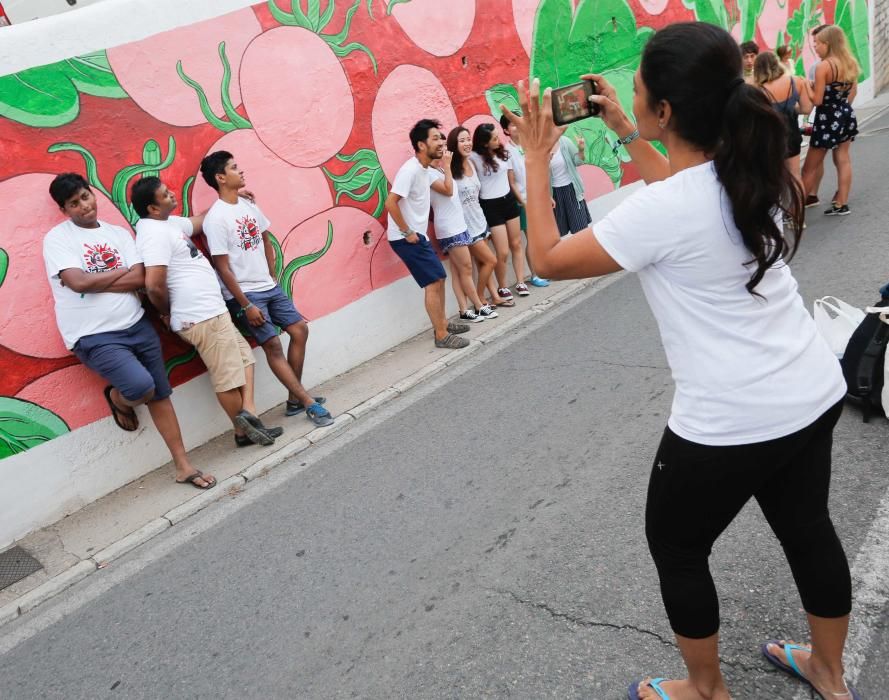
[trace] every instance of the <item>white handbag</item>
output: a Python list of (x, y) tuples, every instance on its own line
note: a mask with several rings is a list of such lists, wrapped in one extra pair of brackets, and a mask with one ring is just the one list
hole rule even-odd
[(852, 306), (833, 296), (828, 296), (815, 300), (813, 311), (814, 320), (819, 331), (838, 358), (842, 357), (852, 334), (865, 317), (865, 312), (858, 308)]

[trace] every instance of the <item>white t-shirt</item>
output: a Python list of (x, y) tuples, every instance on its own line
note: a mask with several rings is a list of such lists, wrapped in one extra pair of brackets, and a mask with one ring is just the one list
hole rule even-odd
[(216, 274), (206, 258), (191, 240), (193, 229), (190, 219), (171, 215), (166, 221), (144, 218), (139, 220), (136, 226), (137, 235), (136, 246), (146, 266), (167, 266), (167, 282), (171, 312), (171, 330), (178, 331), (227, 312)]
[(57, 324), (67, 349), (72, 349), (80, 338), (98, 333), (125, 330), (140, 320), (144, 313), (139, 297), (135, 292), (78, 293), (63, 285), (59, 273), (66, 269), (79, 269), (90, 274), (99, 274), (143, 263), (129, 232), (119, 227), (99, 221), (99, 228), (82, 228), (68, 220), (49, 230), (43, 241), (43, 254), (47, 275), (54, 298)]
[(844, 396), (846, 387), (839, 364), (805, 308), (790, 268), (782, 263), (767, 271), (755, 290), (763, 297), (752, 296), (745, 287), (753, 271), (746, 263), (752, 258), (732, 220), (731, 207), (711, 162), (681, 171), (664, 181), (653, 183), (627, 199), (593, 227), (595, 237), (610, 256), (625, 269), (638, 272), (642, 287), (657, 322), (676, 386), (669, 426), (678, 436), (707, 446), (745, 444), (779, 438), (806, 427)]
[(463, 211), (464, 218), (471, 236), (475, 237), (488, 231), (488, 225), (479, 201), (480, 187), (480, 182), (473, 166), (472, 176), (467, 176), (455, 181)]
[[(203, 230), (207, 238), (211, 255), (228, 255), (230, 267), (242, 291), (247, 292), (267, 291), (276, 285), (269, 272), (262, 233), (270, 228), (270, 222), (256, 205), (243, 198), (239, 198), (237, 204), (229, 204), (220, 199), (214, 203), (206, 215), (203, 224)], [(224, 299), (230, 299), (234, 297), (219, 279)]]
[(566, 163), (561, 151), (561, 148), (557, 147), (552, 156), (550, 162), (550, 169), (551, 183), (553, 187), (563, 187), (572, 184), (572, 180)]
[[(430, 168), (423, 166), (416, 157), (412, 157), (401, 166), (392, 183), (390, 191), (400, 196), (398, 206), (409, 229), (416, 232), (425, 237), (428, 227), (431, 200), (430, 185)], [(396, 241), (404, 239), (396, 222), (388, 216), (387, 237), (389, 241)]]
[[(468, 231), (460, 199), (460, 193), (456, 181), (454, 181), (452, 195), (447, 197), (433, 190), (431, 192), (431, 203), (434, 214), (434, 229), (437, 240), (459, 235)], [(435, 182), (445, 180), (445, 175), (436, 168), (429, 168), (430, 185)]]
[(513, 165), (514, 175), (516, 186), (524, 199), (527, 195), (527, 180), (525, 158), (521, 149), (513, 143), (508, 143), (505, 147), (510, 155), (510, 161)]
[(502, 197), (507, 195), (511, 189), (509, 184), (508, 173), (514, 166), (512, 157), (504, 162), (494, 155), (494, 160), (498, 167), (496, 172), (486, 167), (483, 157), (473, 151), (469, 157), (476, 171), (481, 185), (480, 199), (493, 199)]

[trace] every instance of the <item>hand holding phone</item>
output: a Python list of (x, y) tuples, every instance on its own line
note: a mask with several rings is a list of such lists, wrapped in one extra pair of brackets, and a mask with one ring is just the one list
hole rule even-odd
[(593, 95), (598, 94), (596, 83), (591, 80), (584, 80), (580, 82), (552, 89), (552, 111), (555, 124), (561, 126), (599, 115), (600, 111), (599, 105), (591, 102), (589, 98)]

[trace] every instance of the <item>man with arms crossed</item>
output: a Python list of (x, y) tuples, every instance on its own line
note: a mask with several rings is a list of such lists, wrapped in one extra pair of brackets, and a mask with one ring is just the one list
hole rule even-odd
[(219, 403), (234, 425), (236, 446), (243, 447), (250, 444), (270, 445), (284, 431), (280, 428), (266, 428), (255, 415), (254, 392), (254, 358), (250, 347), (232, 323), (214, 271), (207, 260), (191, 240), (192, 235), (200, 232), (203, 216), (187, 218), (171, 215), (178, 204), (173, 192), (156, 177), (146, 177), (137, 181), (132, 188), (131, 201), (138, 216), (136, 247), (145, 265), (145, 282), (149, 298), (169, 328), (196, 348), (208, 370)]
[(431, 181), (428, 169), (432, 161), (442, 158), (445, 152), (445, 139), (441, 131), (441, 124), (434, 120), (425, 119), (416, 123), (408, 135), (416, 154), (402, 166), (395, 177), (385, 204), (388, 214), (387, 236), (392, 249), (404, 263), (419, 286), (424, 289), (426, 310), (433, 327), (436, 347), (454, 349), (468, 347), (469, 341), (456, 336), (469, 330), (468, 324), (448, 323), (445, 310), (445, 285), (446, 273), (426, 236), (431, 202)]
[[(335, 420), (323, 405), (324, 397), (310, 397), (301, 382), (309, 326), (274, 279), (275, 254), (269, 239), (269, 221), (258, 207), (238, 194), (245, 185), (244, 175), (235, 162), (231, 152), (217, 151), (204, 158), (201, 164), (201, 173), (206, 183), (218, 192), (219, 198), (205, 215), (203, 226), (228, 308), (242, 328), (254, 337), (265, 353), (271, 370), (289, 393), (285, 415), (295, 415), (304, 411), (311, 422), (320, 427), (331, 425)], [(284, 330), (291, 337), (288, 352), (285, 357), (276, 326)]]
[(172, 390), (167, 376), (158, 336), (146, 317), (136, 292), (144, 286), (144, 267), (131, 235), (123, 229), (97, 220), (97, 199), (85, 179), (78, 174), (67, 173), (56, 176), (49, 188), (50, 195), (68, 219), (48, 232), (43, 241), (43, 254), (49, 283), (53, 294), (58, 327), (67, 348), (71, 349), (81, 362), (109, 382), (104, 394), (117, 426), (126, 431), (137, 431), (139, 423), (133, 407), (145, 404), (174, 461), (177, 482), (205, 489), (215, 487), (216, 479), (195, 469), (188, 460), (177, 418), (170, 397)]

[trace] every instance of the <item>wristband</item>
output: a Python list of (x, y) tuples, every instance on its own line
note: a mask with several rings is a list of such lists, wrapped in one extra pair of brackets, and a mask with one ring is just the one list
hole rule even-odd
[(623, 138), (618, 138), (614, 145), (612, 149), (612, 152), (615, 156), (621, 145), (626, 146), (639, 138), (640, 136), (638, 128), (637, 128), (627, 136)]
[(405, 238), (406, 238), (417, 233), (409, 229), (410, 230), (406, 231), (401, 230), (399, 231), (404, 239)]
[(238, 317), (242, 316), (246, 311), (254, 306), (254, 304), (253, 303), (248, 301), (247, 305), (241, 308), (240, 312), (238, 313)]

